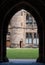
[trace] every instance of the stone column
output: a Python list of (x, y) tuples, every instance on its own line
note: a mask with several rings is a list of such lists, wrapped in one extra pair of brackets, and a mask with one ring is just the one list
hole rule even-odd
[(1, 33), (0, 31), (0, 39), (1, 37), (0, 42), (0, 62), (8, 62), (8, 59), (6, 55), (6, 38), (7, 28), (5, 26), (7, 25), (5, 24), (3, 28), (4, 29), (0, 29)]
[(2, 37), (1, 32), (1, 28), (0, 30), (0, 62), (3, 62), (3, 47), (2, 44), (3, 46), (1, 35)]
[(42, 62), (45, 63), (45, 26), (44, 24), (44, 27), (43, 31), (44, 29), (43, 34), (43, 58)]
[(43, 36), (43, 32), (44, 32), (42, 28), (41, 29), (41, 25), (38, 30), (39, 38), (39, 56), (37, 60), (37, 62), (43, 62), (43, 38), (44, 40)]

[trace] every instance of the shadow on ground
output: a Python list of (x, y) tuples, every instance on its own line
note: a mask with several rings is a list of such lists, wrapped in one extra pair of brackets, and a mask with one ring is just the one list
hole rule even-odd
[(45, 65), (45, 63), (37, 63), (36, 60), (23, 60), (19, 59), (21, 60), (17, 59), (19, 60), (12, 59), (14, 60), (10, 59), (9, 62), (6, 62), (0, 63), (0, 65)]
[(22, 63), (24, 62), (20, 63), (8, 62), (10, 63), (0, 63), (0, 65), (45, 65), (45, 64), (41, 63), (35, 63), (37, 62), (33, 63), (35, 62), (31, 63)]

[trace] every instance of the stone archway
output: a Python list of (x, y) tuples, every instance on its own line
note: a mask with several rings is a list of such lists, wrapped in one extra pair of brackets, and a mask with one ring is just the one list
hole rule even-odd
[[(45, 62), (44, 59), (45, 59), (45, 55), (44, 55), (44, 24), (41, 16), (40, 13), (38, 11), (34, 6), (33, 7), (31, 3), (33, 3), (32, 1), (30, 4), (29, 2), (26, 2), (26, 1), (22, 1), (18, 3), (12, 4), (12, 5), (11, 4), (9, 9), (9, 5), (8, 4), (10, 4), (10, 2), (8, 3), (3, 7), (2, 10), (3, 10), (4, 14), (2, 14), (2, 18), (4, 19), (2, 20), (0, 28), (1, 28), (1, 32), (0, 32), (0, 35), (1, 37), (0, 37), (0, 42), (1, 44), (0, 44), (0, 60), (1, 62), (5, 62), (8, 61), (7, 57), (6, 57), (6, 33), (7, 33), (7, 28), (8, 28), (8, 25), (11, 18), (16, 12), (19, 11), (20, 9), (22, 9), (22, 8), (30, 12), (34, 17), (37, 22), (37, 26), (38, 26), (38, 33), (39, 33), (39, 57), (38, 60), (37, 60), (38, 62)], [(5, 7), (5, 12), (4, 12), (4, 7)], [(6, 7), (8, 5), (7, 10)], [(36, 6), (36, 5), (35, 5)], [(4, 15), (4, 16), (3, 16)]]

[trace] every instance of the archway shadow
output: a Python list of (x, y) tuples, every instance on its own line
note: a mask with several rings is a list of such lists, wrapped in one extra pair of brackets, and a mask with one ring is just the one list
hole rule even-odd
[(43, 52), (43, 21), (39, 13), (36, 8), (29, 3), (30, 2), (23, 1), (21, 2), (20, 2), (12, 6), (6, 13), (3, 19), (2, 25), (1, 28), (2, 29), (1, 34), (1, 40), (2, 40), (1, 44), (3, 45), (1, 53), (2, 52), (4, 54), (1, 54), (1, 60), (5, 62), (9, 60), (7, 59), (6, 54), (6, 36), (9, 22), (13, 15), (18, 11), (22, 9), (24, 9), (31, 13), (32, 15), (35, 19), (37, 24), (39, 37), (39, 57), (37, 61), (40, 62), (41, 62), (43, 57), (42, 58)]

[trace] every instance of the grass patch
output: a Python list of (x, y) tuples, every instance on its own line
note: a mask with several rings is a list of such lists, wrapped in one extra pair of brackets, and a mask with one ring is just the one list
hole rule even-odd
[(7, 57), (10, 59), (37, 59), (39, 51), (38, 52), (38, 48), (11, 48), (7, 49)]

